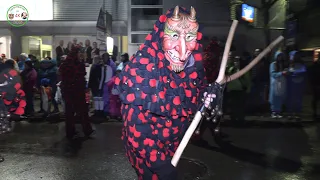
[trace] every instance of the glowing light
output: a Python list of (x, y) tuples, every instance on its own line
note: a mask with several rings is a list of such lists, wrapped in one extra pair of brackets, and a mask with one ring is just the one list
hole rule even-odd
[(107, 41), (106, 39), (107, 45), (107, 51), (111, 56), (113, 52), (114, 40), (112, 37), (107, 37)]

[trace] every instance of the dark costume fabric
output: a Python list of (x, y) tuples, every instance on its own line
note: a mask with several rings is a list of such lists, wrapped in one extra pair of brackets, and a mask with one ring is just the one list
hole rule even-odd
[[(220, 68), (221, 61), (221, 57), (223, 50), (223, 49), (216, 40), (211, 40), (209, 45), (204, 49), (203, 63), (205, 70), (206, 78), (208, 83), (214, 83), (218, 76)], [(212, 134), (214, 133), (214, 129), (215, 125), (216, 124), (211, 121), (206, 121), (206, 120), (201, 123), (200, 130), (200, 134), (194, 134), (193, 136), (193, 140), (203, 140), (202, 137), (206, 129), (209, 128)]]
[(11, 131), (12, 129), (10, 121), (10, 115), (23, 115), (25, 106), (26, 106), (25, 95), (24, 91), (21, 89), (21, 85), (20, 78), (17, 71), (10, 68), (6, 65), (1, 63), (0, 68), (0, 134), (2, 134)]
[(87, 135), (91, 134), (93, 130), (89, 121), (88, 110), (86, 103), (85, 93), (86, 89), (85, 75), (86, 75), (85, 67), (84, 63), (79, 61), (77, 56), (79, 51), (79, 47), (73, 47), (71, 52), (68, 55), (66, 60), (60, 66), (59, 70), (61, 77), (61, 88), (62, 96), (65, 102), (66, 126), (66, 130), (67, 138), (72, 138), (75, 134), (75, 124), (76, 118), (81, 118), (81, 123), (83, 128), (83, 132)]
[(206, 76), (208, 83), (214, 83), (217, 78), (219, 73), (221, 60), (220, 56), (222, 55), (223, 49), (216, 41), (212, 40), (209, 45), (205, 48), (204, 52), (203, 63), (206, 70)]
[[(141, 45), (139, 50), (124, 68), (115, 81), (116, 88), (120, 91), (120, 98), (122, 102), (121, 112), (124, 120), (123, 137), (126, 153), (130, 162), (136, 171), (140, 179), (167, 179), (165, 180), (175, 179), (174, 168), (171, 164), (171, 160), (183, 136), (189, 125), (190, 116), (197, 111), (198, 97), (201, 89), (203, 88), (205, 76), (202, 60), (201, 50), (202, 46), (199, 42), (203, 34), (198, 33), (197, 38), (198, 42), (196, 47), (189, 59), (188, 65), (181, 73), (176, 73), (172, 71), (169, 61), (165, 59), (162, 47), (163, 30), (167, 18), (171, 17), (173, 10), (170, 10), (166, 15), (162, 15), (154, 25), (154, 29), (146, 38), (145, 43)], [(189, 14), (185, 9), (180, 8), (180, 11)]]

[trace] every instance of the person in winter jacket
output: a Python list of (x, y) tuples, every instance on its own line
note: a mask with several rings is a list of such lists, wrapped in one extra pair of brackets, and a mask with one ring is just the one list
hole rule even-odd
[[(245, 119), (245, 115), (246, 105), (245, 100), (251, 89), (251, 81), (249, 72), (243, 76), (236, 80), (232, 81), (227, 84), (227, 91), (228, 101), (227, 105), (230, 109), (230, 116), (231, 120), (239, 122), (243, 122)], [(241, 61), (239, 57), (235, 57), (235, 59), (231, 62), (229, 67), (227, 69), (227, 74), (229, 75), (233, 74), (237, 72), (244, 67), (246, 63)]]
[(33, 63), (30, 61), (26, 61), (24, 67), (25, 67), (21, 74), (20, 73), (22, 80), (23, 84), (22, 86), (24, 91), (26, 95), (26, 100), (27, 104), (25, 110), (25, 115), (30, 116), (34, 114), (34, 91), (36, 87), (37, 77), (37, 73), (33, 66)]
[(274, 118), (282, 118), (281, 114), (280, 114), (282, 111), (282, 107), (285, 102), (287, 86), (287, 82), (286, 78), (289, 73), (287, 68), (285, 68), (285, 57), (284, 53), (280, 52), (276, 52), (274, 58), (275, 61), (270, 64), (270, 83), (269, 98), (269, 102), (271, 106), (271, 110), (272, 112), (271, 117)]
[(289, 54), (289, 59), (290, 63), (289, 70), (290, 74), (287, 77), (287, 90), (286, 105), (286, 109), (289, 114), (289, 119), (300, 119), (299, 115), (301, 112), (302, 108), (302, 104), (305, 86), (306, 86), (306, 82), (305, 78), (306, 74), (306, 67), (303, 63), (299, 53), (298, 51), (291, 51)]
[[(50, 81), (48, 86), (52, 88), (52, 92), (54, 96), (57, 90), (57, 85), (56, 85), (58, 82), (57, 70), (58, 70), (57, 66), (57, 62), (54, 60), (42, 60), (40, 63), (40, 68), (38, 74), (38, 89), (40, 86), (42, 78), (43, 79), (49, 79)], [(54, 111), (51, 113), (56, 113), (60, 111), (59, 110), (58, 105), (54, 98), (52, 100), (52, 104), (54, 108)], [(42, 112), (44, 111), (42, 108), (40, 112)], [(48, 112), (50, 113), (52, 112)]]

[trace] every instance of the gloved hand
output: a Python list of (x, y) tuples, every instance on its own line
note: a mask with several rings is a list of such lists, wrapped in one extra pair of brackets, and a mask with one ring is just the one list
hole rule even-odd
[(204, 103), (206, 108), (207, 108), (211, 105), (209, 104), (212, 103), (214, 99), (215, 97), (216, 99), (216, 95), (214, 94), (209, 94), (206, 92), (202, 95), (204, 95)]
[(177, 170), (176, 167), (173, 166), (169, 160), (167, 163), (158, 168), (155, 168), (153, 169), (154, 171), (157, 175), (159, 180), (176, 180), (178, 176)]

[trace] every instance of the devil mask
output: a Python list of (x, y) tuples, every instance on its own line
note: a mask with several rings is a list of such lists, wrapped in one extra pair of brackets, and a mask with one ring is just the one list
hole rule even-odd
[(163, 48), (165, 55), (166, 59), (170, 62), (171, 69), (175, 72), (180, 72), (184, 69), (187, 62), (194, 49), (196, 48), (197, 42), (197, 35), (199, 26), (196, 20), (196, 13), (195, 9), (191, 6), (190, 14), (180, 13), (178, 5), (176, 6), (173, 13), (172, 17), (167, 19), (165, 24), (163, 42)]

